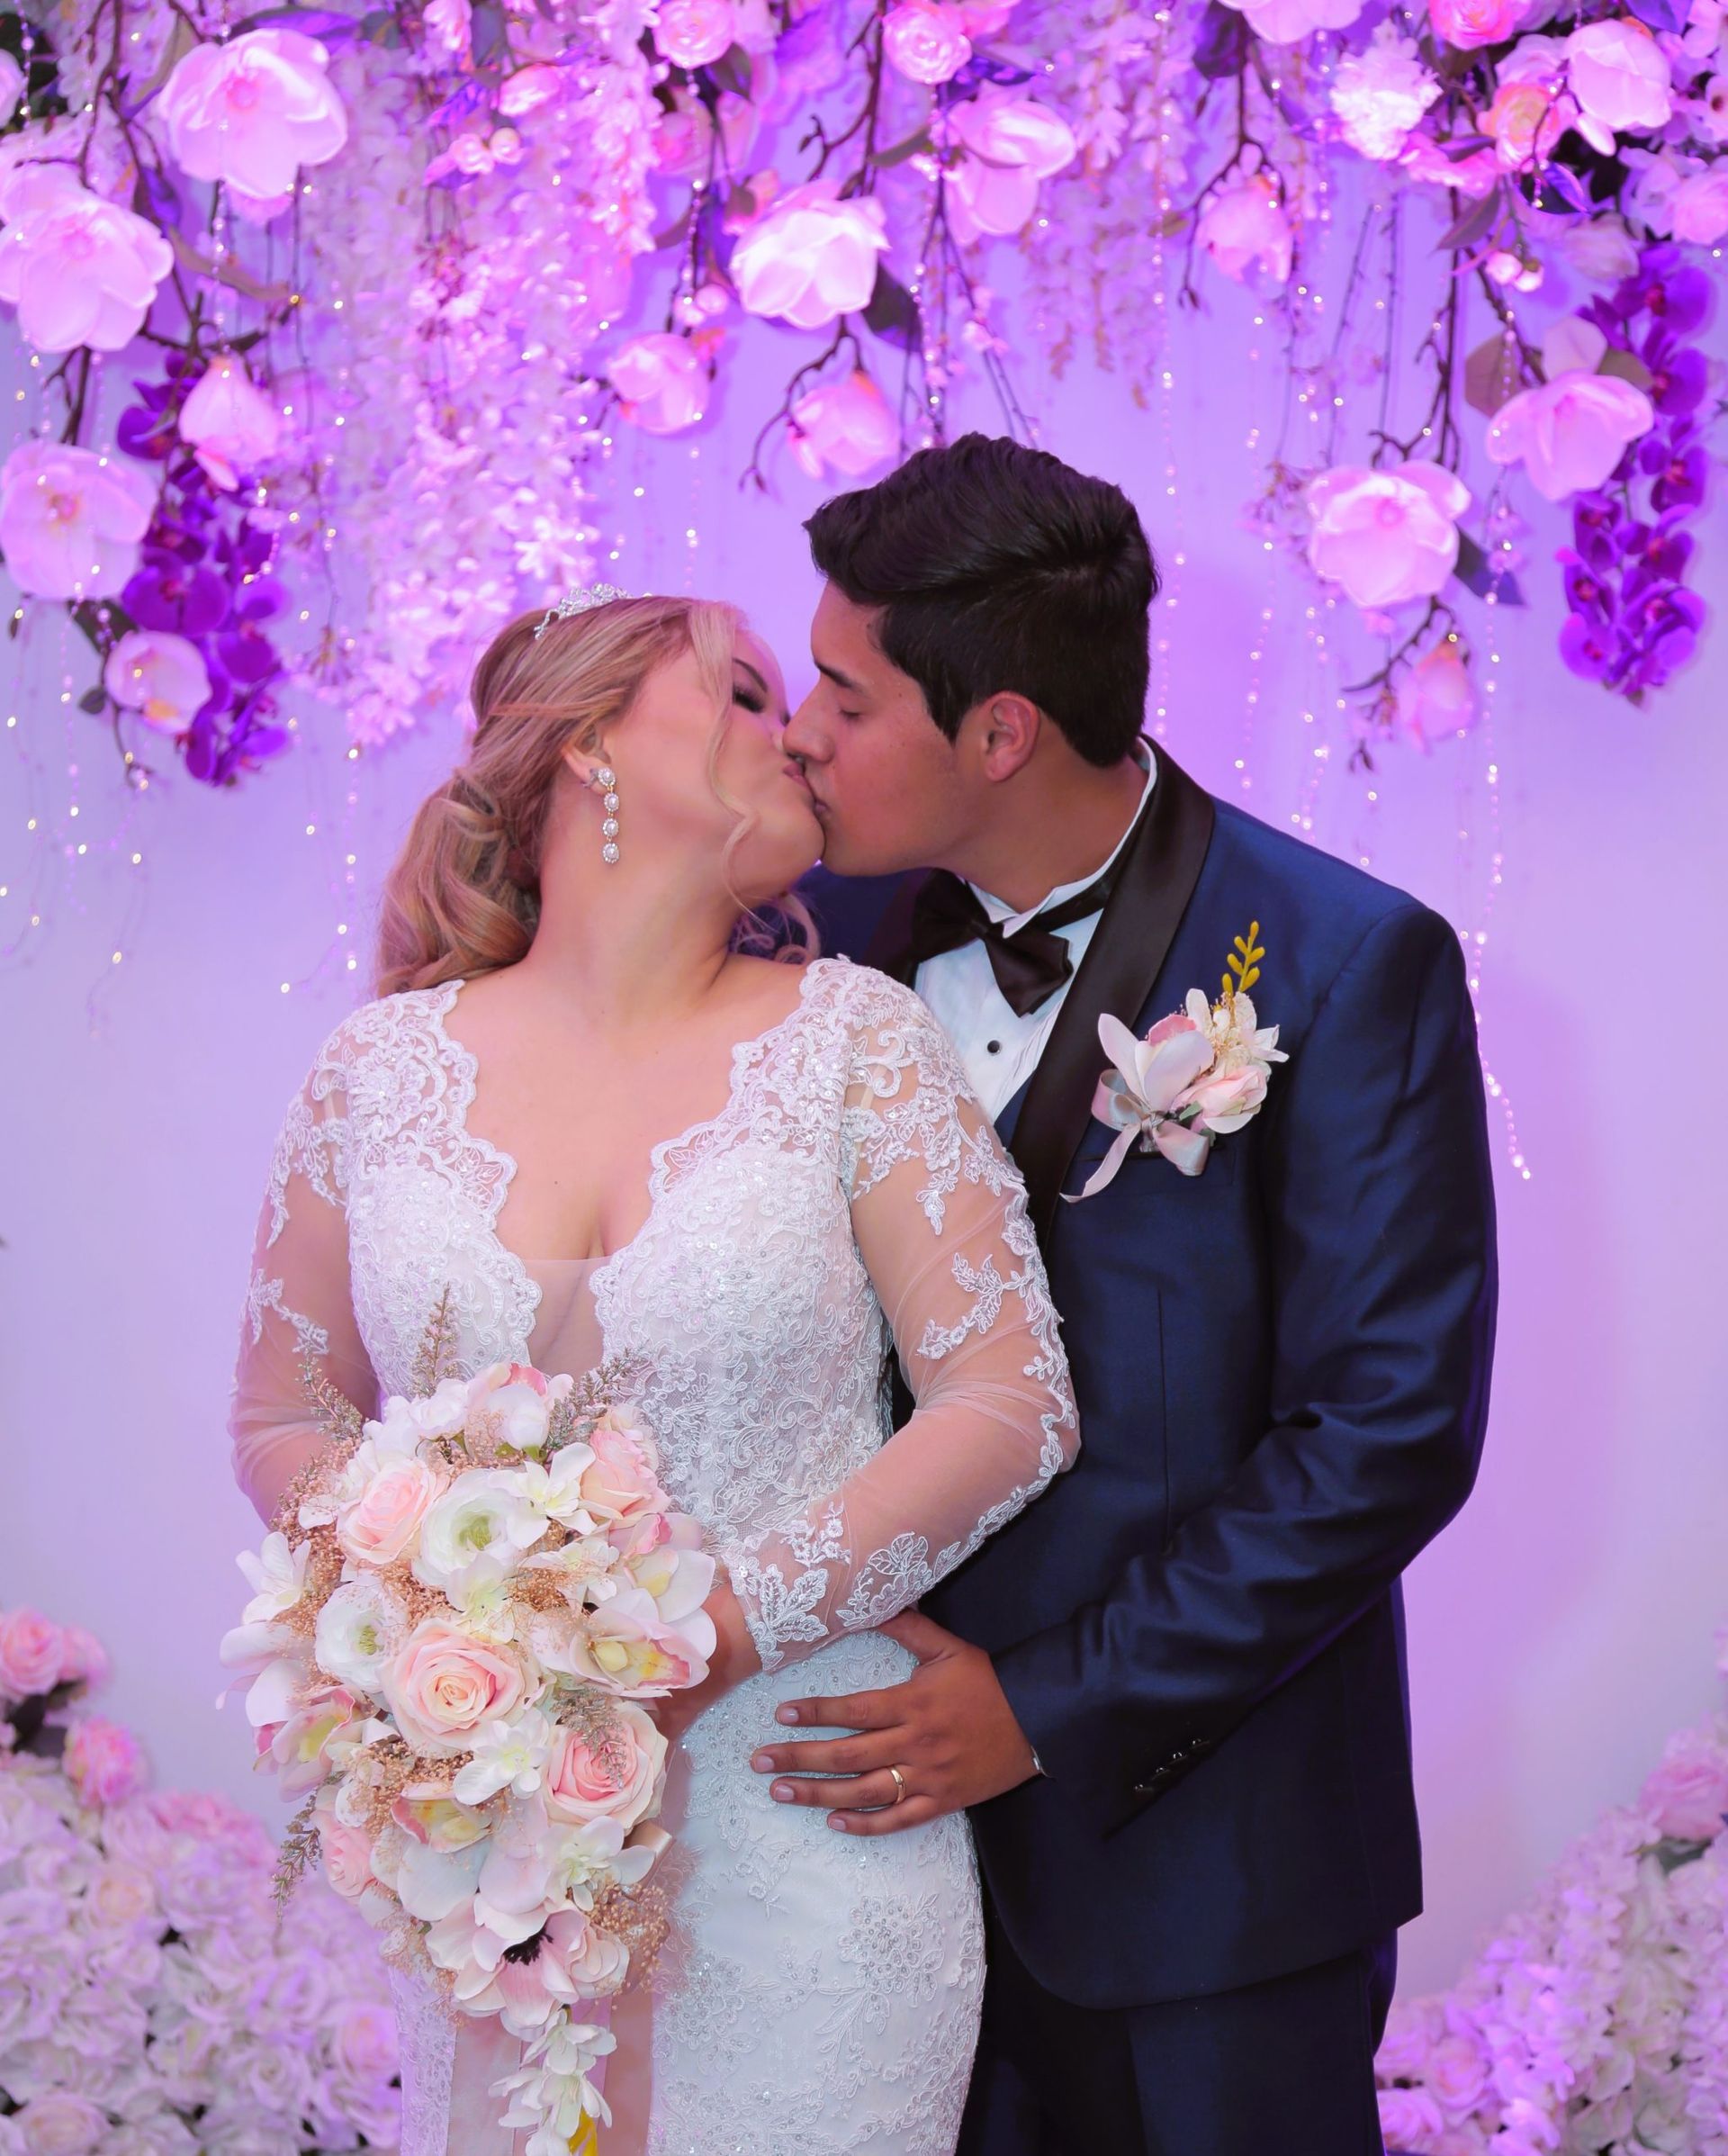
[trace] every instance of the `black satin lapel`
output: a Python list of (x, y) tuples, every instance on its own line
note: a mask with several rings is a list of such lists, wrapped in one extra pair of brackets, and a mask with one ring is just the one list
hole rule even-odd
[(1069, 1164), (1084, 1134), (1105, 1058), (1097, 1035), (1098, 1019), (1110, 1011), (1131, 1026), (1152, 992), (1203, 866), (1214, 824), (1213, 800), (1158, 748), (1157, 776), (1149, 807), (1132, 840), (1119, 880), (1075, 978), (1028, 1089), (1009, 1144), (1028, 1185), (1030, 1213), (1041, 1241), (1048, 1235)]
[(864, 955), (863, 962), (911, 987), (917, 969), (911, 957), (911, 928), (918, 894), (931, 871), (907, 873), (892, 898)]

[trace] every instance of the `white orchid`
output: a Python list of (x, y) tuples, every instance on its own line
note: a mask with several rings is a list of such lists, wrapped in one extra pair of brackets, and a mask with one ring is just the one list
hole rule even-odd
[(472, 1758), (458, 1771), (451, 1788), (459, 1803), (479, 1805), (506, 1789), (520, 1798), (533, 1796), (541, 1789), (546, 1763), (555, 1737), (556, 1726), (544, 1709), (530, 1705), (508, 1720), (485, 1726), (475, 1738)]
[(586, 1510), (580, 1493), (581, 1478), (595, 1458), (591, 1447), (572, 1442), (558, 1449), (546, 1463), (526, 1458), (518, 1471), (524, 1502), (540, 1517), (575, 1529), (583, 1535), (593, 1531), (597, 1524)]
[(240, 1552), (235, 1561), (255, 1592), (242, 1612), (242, 1623), (252, 1624), (279, 1618), (296, 1606), (304, 1595), (306, 1565), (311, 1553), (310, 1542), (292, 1548), (281, 1530), (269, 1533), (257, 1552)]

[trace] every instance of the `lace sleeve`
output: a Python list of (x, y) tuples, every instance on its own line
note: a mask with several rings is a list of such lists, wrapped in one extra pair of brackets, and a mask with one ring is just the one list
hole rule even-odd
[(346, 1211), (348, 1123), (340, 1033), (328, 1043), (289, 1109), (277, 1143), (256, 1235), (230, 1419), (235, 1478), (261, 1517), (267, 1520), (284, 1487), (320, 1444), (323, 1434), (310, 1414), (302, 1388), (302, 1361), (310, 1349), (329, 1380), (367, 1413), (375, 1404), (376, 1386), (355, 1316), (350, 1288)]
[(916, 1407), (905, 1426), (837, 1491), (755, 1543), (730, 1569), (765, 1669), (808, 1653), (837, 1632), (875, 1628), (914, 1602), (1070, 1465), (1079, 1447), (1066, 1363), (1018, 1169), (1004, 1151), (940, 1026), (912, 992), (875, 979), (854, 1050), (842, 1140), (855, 1235), (890, 1325)]

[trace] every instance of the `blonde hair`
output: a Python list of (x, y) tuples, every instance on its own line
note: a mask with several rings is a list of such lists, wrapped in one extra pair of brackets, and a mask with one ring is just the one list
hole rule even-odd
[[(521, 615), (499, 633), (478, 663), (470, 691), (477, 726), (465, 762), (422, 803), (383, 887), (376, 966), (377, 994), (427, 988), (509, 966), (526, 955), (539, 923), (539, 862), (550, 803), (567, 748), (588, 745), (605, 726), (625, 716), (650, 673), (690, 651), (717, 712), (707, 766), (716, 796), (741, 817), (722, 858), (725, 873), (751, 821), (717, 785), (717, 759), (731, 717), (733, 651), (742, 618), (730, 606), (692, 600), (649, 597), (620, 600), (553, 623), (536, 638), (542, 613)], [(789, 892), (762, 909), (744, 908), (734, 945), (796, 961), (814, 953), (815, 934), (802, 904)]]

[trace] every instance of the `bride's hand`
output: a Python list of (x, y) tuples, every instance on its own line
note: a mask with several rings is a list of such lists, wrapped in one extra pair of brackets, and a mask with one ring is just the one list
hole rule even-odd
[(670, 1694), (652, 1703), (654, 1719), (670, 1744), (676, 1744), (703, 1711), (760, 1668), (760, 1661), (744, 1618), (742, 1606), (722, 1574), (703, 1606), (716, 1627), (716, 1643), (707, 1675), (699, 1685)]

